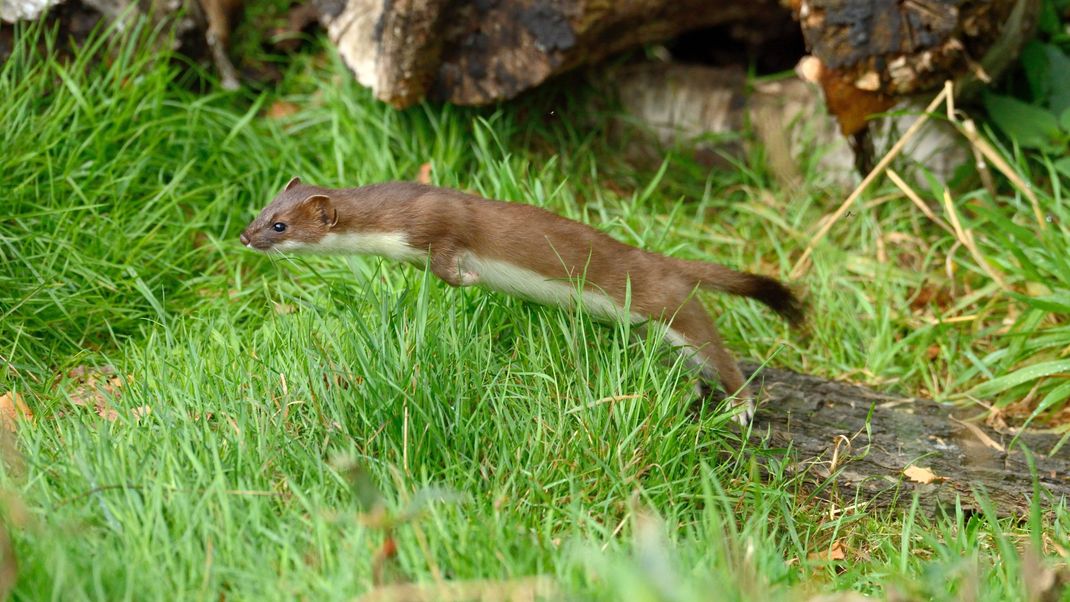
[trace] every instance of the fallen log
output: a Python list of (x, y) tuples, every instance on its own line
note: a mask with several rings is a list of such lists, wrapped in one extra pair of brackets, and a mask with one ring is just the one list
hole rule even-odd
[[(790, 9), (776, 0), (632, 0), (617, 2), (582, 0), (319, 0), (322, 21), (345, 61), (364, 85), (371, 87), (377, 97), (401, 108), (427, 97), (465, 105), (480, 105), (508, 99), (578, 65), (595, 63), (619, 51), (714, 26), (737, 24), (753, 36), (780, 37), (796, 18), (814, 58), (822, 68), (820, 77), (831, 109), (839, 117), (844, 135), (860, 132), (868, 116), (892, 106), (898, 97), (933, 90), (948, 80), (987, 79), (1001, 72), (1032, 33), (1041, 0), (995, 0), (964, 4), (950, 0), (912, 0), (896, 3), (873, 0), (790, 0)], [(725, 43), (711, 35), (710, 46)]]
[(510, 98), (574, 67), (599, 61), (615, 53), (652, 41), (668, 39), (687, 30), (743, 21), (757, 29), (777, 30), (778, 25), (790, 20), (790, 13), (775, 0), (632, 0), (616, 2), (592, 0), (321, 0), (322, 21), (344, 60), (362, 84), (370, 87), (378, 98), (398, 107), (408, 106), (426, 97), (464, 105), (482, 105)]
[[(1041, 506), (1046, 509), (1061, 501), (1070, 502), (1070, 448), (1051, 454), (1061, 438), (1058, 434), (1027, 430), (1015, 436), (972, 422), (970, 410), (926, 400), (886, 395), (855, 385), (765, 367), (755, 379), (764, 388), (766, 401), (758, 410), (753, 439), (763, 445), (790, 449), (791, 471), (803, 475), (804, 487), (814, 496), (842, 507), (860, 503), (882, 508), (910, 505), (917, 493), (920, 508), (930, 513), (953, 508), (957, 498), (966, 510), (980, 510), (976, 494), (987, 497), (1002, 516), (1024, 516), (1029, 510), (1035, 483), (1039, 489)], [(753, 374), (754, 366), (747, 366), (745, 373)]]

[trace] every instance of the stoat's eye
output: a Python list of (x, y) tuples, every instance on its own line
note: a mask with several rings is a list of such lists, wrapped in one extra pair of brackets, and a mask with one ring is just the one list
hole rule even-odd
[(281, 232), (285, 231), (287, 227), (285, 223), (278, 222), (273, 224), (273, 229), (277, 232)]

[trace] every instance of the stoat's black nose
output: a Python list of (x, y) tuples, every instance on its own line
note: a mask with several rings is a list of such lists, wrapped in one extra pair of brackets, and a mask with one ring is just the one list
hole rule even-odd
[(239, 235), (239, 238), (240, 242), (244, 245), (248, 245), (250, 241), (248, 237), (243, 233)]

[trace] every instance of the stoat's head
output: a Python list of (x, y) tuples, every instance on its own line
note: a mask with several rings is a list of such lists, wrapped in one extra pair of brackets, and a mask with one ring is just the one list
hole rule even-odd
[(311, 250), (337, 225), (338, 215), (327, 190), (304, 184), (295, 176), (245, 229), (239, 237), (242, 244), (249, 248), (260, 251), (294, 251)]

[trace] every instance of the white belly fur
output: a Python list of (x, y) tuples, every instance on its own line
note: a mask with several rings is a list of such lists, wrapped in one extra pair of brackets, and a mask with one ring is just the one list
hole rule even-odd
[(427, 253), (408, 245), (407, 236), (403, 233), (370, 233), (328, 234), (315, 244), (308, 244), (295, 241), (284, 241), (274, 248), (279, 251), (373, 255), (380, 256), (399, 261), (422, 262), (426, 259)]
[[(582, 299), (583, 308), (597, 319), (622, 321), (628, 314), (620, 304), (591, 284), (579, 290), (575, 284), (564, 280), (550, 279), (536, 272), (505, 261), (483, 258), (468, 252), (462, 258), (461, 270), (472, 274), (476, 284), (491, 290), (543, 304), (567, 308), (575, 307)], [(287, 241), (277, 244), (274, 250), (285, 252), (302, 252), (376, 255), (399, 261), (423, 263), (428, 254), (408, 245), (405, 233), (350, 233), (346, 234), (328, 234), (315, 244)], [(632, 311), (630, 317), (633, 323), (642, 322), (646, 318)]]
[[(488, 289), (547, 305), (569, 308), (575, 307), (582, 299), (582, 307), (593, 316), (602, 319), (619, 321), (629, 314), (615, 300), (600, 291), (592, 284), (586, 286), (582, 291), (574, 284), (565, 280), (550, 279), (538, 273), (505, 261), (483, 258), (468, 253), (462, 260), (462, 269), (473, 274), (478, 284)], [(632, 311), (630, 318), (632, 322), (639, 322), (645, 319)]]

